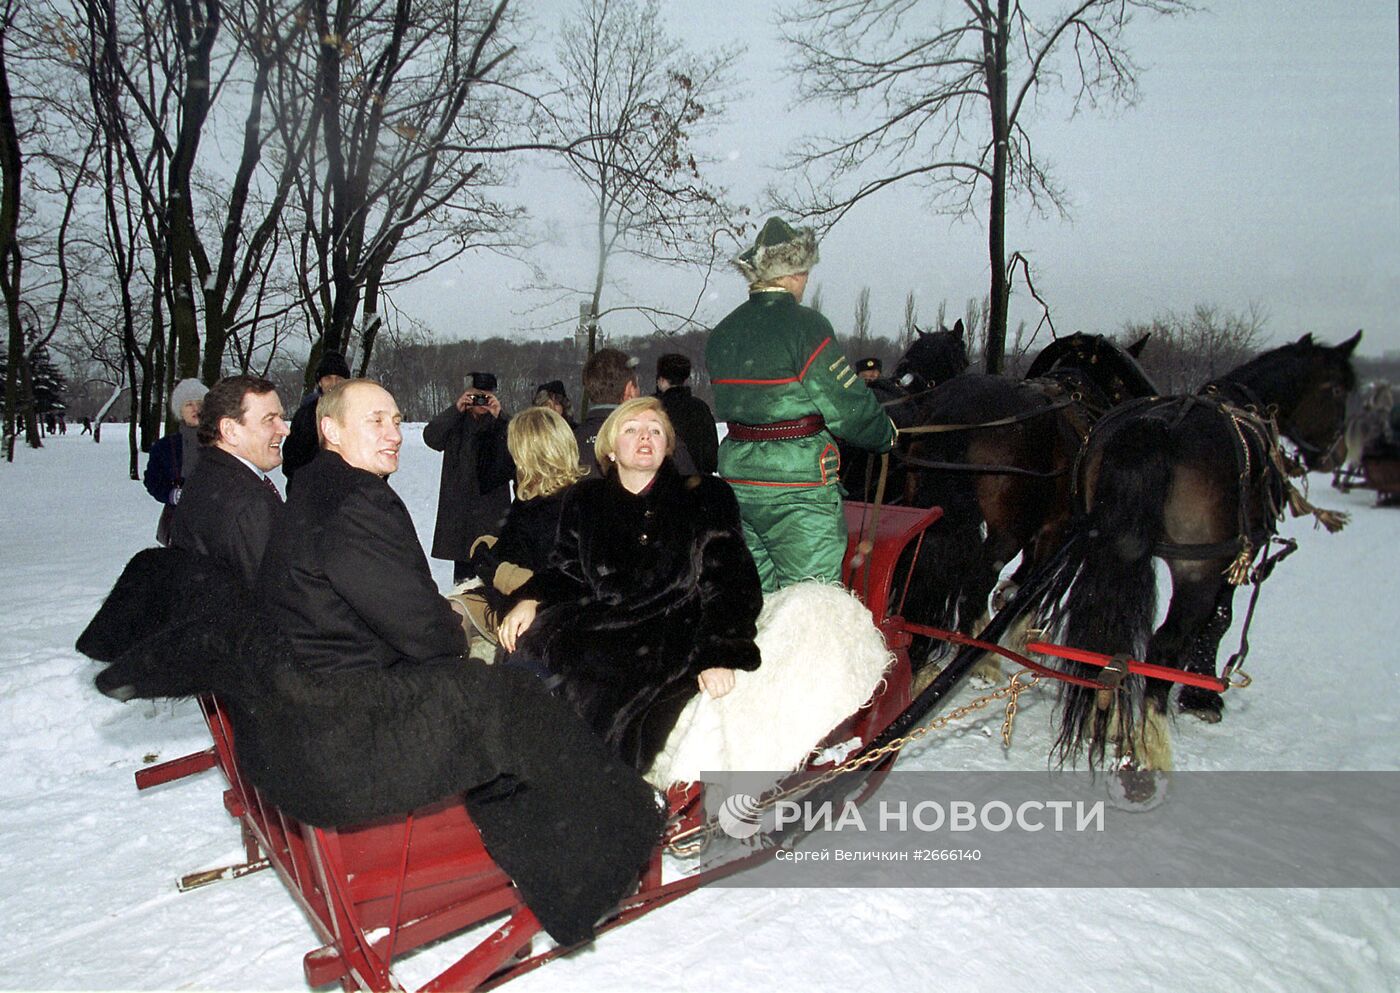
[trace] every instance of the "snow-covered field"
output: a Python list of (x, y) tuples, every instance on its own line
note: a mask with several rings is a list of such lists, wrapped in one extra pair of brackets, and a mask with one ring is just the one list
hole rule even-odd
[[(115, 433), (101, 446), (70, 433), (0, 469), (0, 726), (6, 743), (0, 759), (0, 989), (303, 990), (302, 955), (320, 942), (271, 871), (179, 895), (176, 876), (239, 859), (239, 832), (220, 804), (222, 780), (215, 771), (138, 795), (131, 774), (142, 765), (206, 747), (209, 739), (194, 704), (119, 704), (99, 696), (90, 684), (96, 668), (71, 645), (130, 555), (152, 541), (158, 509), (138, 483), (126, 481), (124, 440)], [(832, 990), (915, 988), (942, 991), (1272, 991), (1400, 989), (1400, 903), (1394, 890), (1050, 889), (755, 890), (710, 888), (602, 937), (593, 947), (516, 981), (513, 990)], [(1396, 603), (1400, 510), (1373, 509), (1368, 493), (1337, 494), (1313, 477), (1314, 501), (1353, 512), (1352, 524), (1338, 536), (1313, 531), (1307, 520), (1284, 525), (1303, 546), (1268, 582), (1251, 632), (1253, 687), (1229, 694), (1226, 719), (1215, 727), (1182, 721), (1176, 734), (1176, 762), (1181, 770), (1400, 770), (1400, 665)], [(1043, 770), (1049, 741), (1050, 693), (1023, 696), (1014, 746), (1001, 748), (999, 711), (905, 753), (901, 767), (931, 770)], [(396, 487), (413, 512), (425, 545), (431, 537), (439, 461), (421, 442), (421, 426), (409, 426)], [(408, 983), (426, 982), (447, 951), (434, 948), (402, 971)], [(449, 566), (435, 562), (436, 578), (446, 587)]]

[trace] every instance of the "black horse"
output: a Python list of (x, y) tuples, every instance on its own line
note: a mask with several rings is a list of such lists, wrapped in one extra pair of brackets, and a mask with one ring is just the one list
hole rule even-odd
[[(1103, 336), (1078, 334), (1054, 341), (1033, 361), (1028, 380), (1018, 381), (994, 375), (962, 375), (943, 382), (919, 399), (919, 425), (902, 432), (897, 461), (905, 471), (904, 502), (916, 506), (942, 506), (944, 513), (938, 528), (927, 536), (905, 598), (905, 617), (934, 626), (975, 635), (986, 623), (990, 595), (1005, 564), (1022, 557), (1012, 584), (1056, 552), (1071, 518), (1070, 470), (1092, 423), (1107, 410), (1128, 399), (1157, 392), (1135, 360), (1146, 342), (1145, 337), (1125, 350)], [(912, 350), (900, 367), (913, 366), (917, 357)]]
[[(1031, 578), (1012, 609), (1044, 618), (1053, 641), (1214, 676), (1219, 643), (1231, 624), (1235, 586), (1244, 583), (1272, 537), (1284, 507), (1292, 502), (1296, 513), (1310, 508), (1289, 481), (1290, 463), (1279, 446), (1280, 433), (1296, 445), (1309, 469), (1329, 470), (1345, 420), (1347, 396), (1356, 384), (1350, 359), (1361, 333), (1337, 346), (1319, 345), (1309, 335), (1263, 354), (1189, 396), (1148, 398), (1117, 407), (1096, 424), (1075, 469), (1077, 516), (1062, 553)], [(1063, 684), (1057, 753), (1064, 762), (1087, 748), (1091, 767), (1102, 762), (1109, 742), (1120, 770), (1169, 770), (1170, 740), (1165, 719), (1170, 683), (1133, 676), (1111, 706), (1109, 693)], [(1178, 699), (1179, 709), (1218, 722), (1223, 700), (1214, 691), (1185, 686)], [(1173, 583), (1166, 620), (1155, 631), (1156, 585), (1153, 557), (1165, 559)], [(1089, 677), (1100, 671), (1077, 663), (1063, 663), (1066, 672)], [(1341, 526), (1336, 517), (1314, 511), (1328, 527)]]
[[(903, 429), (923, 422), (922, 402), (933, 387), (964, 372), (969, 364), (965, 346), (963, 321), (958, 320), (952, 329), (942, 328), (936, 332), (927, 332), (915, 327), (916, 336), (905, 355), (896, 366), (893, 379), (880, 377), (867, 384), (898, 428)], [(840, 479), (847, 492), (857, 499), (873, 500), (878, 482), (879, 456), (843, 443), (840, 447), (841, 466)], [(895, 461), (890, 464), (886, 490), (886, 502), (899, 503), (904, 489), (904, 474), (901, 464)]]

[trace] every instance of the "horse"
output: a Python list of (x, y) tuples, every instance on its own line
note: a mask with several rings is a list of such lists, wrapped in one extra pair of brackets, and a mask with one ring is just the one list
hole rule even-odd
[[(959, 318), (952, 329), (942, 328), (935, 332), (927, 332), (915, 326), (916, 335), (909, 348), (896, 366), (893, 379), (881, 377), (867, 384), (897, 427), (903, 429), (922, 422), (921, 403), (924, 396), (936, 385), (962, 373), (969, 367), (963, 323)], [(840, 448), (840, 481), (847, 492), (857, 494), (868, 501), (874, 498), (878, 477), (879, 458), (867, 451), (841, 443)], [(900, 502), (899, 494), (903, 491), (903, 472), (897, 462), (891, 466), (885, 489), (892, 503)]]
[[(1093, 422), (1107, 410), (1129, 398), (1158, 392), (1135, 360), (1146, 343), (1146, 336), (1125, 350), (1103, 336), (1078, 334), (1053, 341), (1034, 361), (1024, 382), (993, 375), (965, 374), (942, 382), (919, 399), (919, 424), (902, 432), (897, 461), (905, 470), (904, 502), (916, 506), (942, 506), (944, 514), (936, 531), (930, 531), (911, 576), (905, 599), (908, 620), (975, 635), (987, 621), (989, 597), (1004, 566), (1019, 555), (1023, 558), (1012, 584), (1056, 551), (1072, 514), (1067, 474)], [(916, 369), (919, 357), (913, 348), (899, 367)], [(995, 675), (995, 666), (981, 666), (978, 675), (985, 679)]]
[(1391, 414), (1395, 404), (1391, 385), (1384, 381), (1370, 383), (1356, 412), (1348, 416), (1343, 436), (1346, 456), (1333, 472), (1332, 486), (1346, 493), (1356, 481), (1363, 478), (1363, 456), (1376, 446), (1392, 444), (1394, 439), (1391, 424)]
[[(1051, 640), (1113, 656), (1123, 655), (1214, 677), (1218, 645), (1231, 624), (1235, 588), (1252, 578), (1257, 585), (1273, 566), (1267, 549), (1285, 505), (1300, 513), (1311, 509), (1331, 531), (1343, 525), (1344, 517), (1310, 507), (1287, 477), (1301, 472), (1281, 450), (1280, 434), (1294, 443), (1308, 469), (1324, 472), (1333, 465), (1355, 376), (1350, 359), (1361, 332), (1335, 347), (1314, 342), (1310, 334), (1260, 355), (1188, 396), (1143, 398), (1113, 409), (1095, 425), (1074, 469), (1076, 517), (1061, 553), (1030, 577), (1012, 609), (1039, 618)], [(1171, 768), (1171, 744), (1166, 720), (1170, 682), (1128, 675), (1117, 694), (1071, 684), (1062, 684), (1056, 749), (1061, 765), (1087, 749), (1091, 769), (1102, 763), (1109, 742), (1122, 775)], [(1178, 709), (1209, 722), (1220, 721), (1224, 704), (1218, 692), (1186, 685), (1177, 700)], [(1153, 558), (1165, 560), (1173, 586), (1165, 621), (1154, 631), (1157, 592)], [(1051, 662), (1073, 676), (1092, 677), (1101, 671), (1075, 662)]]

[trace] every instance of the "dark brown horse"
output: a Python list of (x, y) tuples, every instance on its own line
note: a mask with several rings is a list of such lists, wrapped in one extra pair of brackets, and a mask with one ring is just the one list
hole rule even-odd
[[(1295, 445), (1310, 470), (1329, 470), (1355, 381), (1350, 359), (1360, 332), (1338, 346), (1319, 345), (1309, 335), (1263, 354), (1189, 396), (1144, 398), (1114, 409), (1095, 426), (1075, 470), (1077, 517), (1062, 553), (1027, 581), (1025, 594), (1012, 608), (1045, 618), (1052, 641), (1214, 676), (1219, 643), (1231, 624), (1235, 589), (1261, 560), (1285, 506), (1292, 502), (1296, 513), (1309, 508), (1289, 480), (1290, 461), (1279, 448), (1280, 433)], [(1107, 694), (1070, 684), (1062, 687), (1058, 751), (1062, 762), (1087, 749), (1091, 767), (1103, 761), (1109, 742), (1119, 769), (1170, 769), (1170, 739), (1165, 719), (1170, 683), (1131, 676), (1110, 708)], [(1220, 720), (1223, 700), (1212, 690), (1184, 687), (1178, 707), (1211, 722)], [(1157, 594), (1153, 557), (1165, 559), (1172, 581), (1172, 597), (1164, 622), (1154, 631)], [(1099, 671), (1076, 663), (1062, 663), (1067, 672), (1090, 677)], [(1317, 511), (1328, 525), (1341, 523)]]
[(1145, 337), (1125, 351), (1104, 337), (1078, 334), (1054, 341), (1034, 362), (1028, 380), (973, 374), (947, 379), (920, 399), (918, 425), (902, 431), (897, 463), (906, 470), (904, 502), (917, 506), (941, 506), (945, 512), (937, 529), (928, 533), (905, 598), (904, 615), (912, 620), (973, 635), (985, 625), (990, 595), (1004, 566), (1021, 555), (1018, 578), (1057, 551), (1071, 516), (1070, 469), (1094, 419), (1128, 398), (1156, 392), (1134, 359), (1147, 341)]
[[(896, 366), (893, 379), (882, 377), (868, 383), (868, 387), (876, 396), (897, 427), (903, 429), (923, 422), (922, 406), (924, 399), (935, 386), (963, 373), (969, 366), (962, 321), (958, 319), (952, 329), (942, 328), (936, 332), (927, 332), (915, 327), (916, 335), (905, 355)], [(842, 442), (840, 446), (841, 464), (840, 479), (847, 492), (855, 498), (869, 502), (874, 499), (879, 477), (880, 457)], [(885, 502), (901, 503), (904, 490), (904, 469), (896, 460), (889, 465), (885, 494)]]

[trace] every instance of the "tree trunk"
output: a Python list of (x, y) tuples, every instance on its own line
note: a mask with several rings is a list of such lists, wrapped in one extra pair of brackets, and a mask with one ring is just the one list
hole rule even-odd
[(0, 180), (4, 184), (0, 196), (0, 288), (3, 292), (8, 329), (7, 369), (4, 388), (5, 409), (3, 434), (6, 460), (13, 463), (18, 429), (17, 421), (20, 395), (20, 381), (24, 364), (24, 333), (19, 311), (22, 259), (17, 237), (19, 217), (22, 162), (8, 78), (6, 47), (8, 24), (0, 24)]
[(986, 373), (999, 374), (1003, 367), (1008, 314), (1009, 294), (1005, 257), (1005, 208), (1009, 149), (1007, 55), (1009, 12), (1009, 0), (998, 0), (993, 34), (984, 34), (984, 61), (990, 105), (993, 145), (993, 156), (988, 239), (990, 275), (990, 296), (984, 360)]
[(171, 319), (178, 345), (175, 360), (181, 379), (200, 376), (200, 338), (195, 300), (195, 259), (199, 236), (194, 223), (190, 180), (210, 102), (211, 88), (210, 60), (212, 47), (219, 28), (220, 7), (216, 0), (205, 0), (202, 18), (196, 18), (186, 0), (174, 0), (173, 7), (186, 73), (179, 131), (171, 159), (167, 208), (170, 234), (170, 275), (173, 289)]

